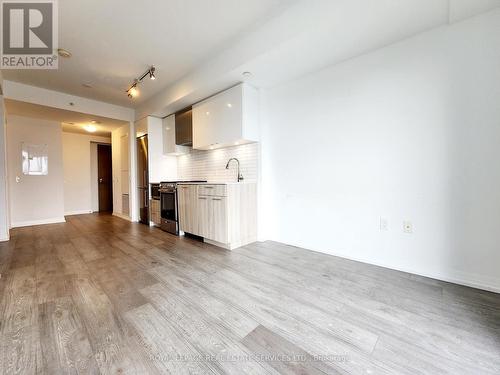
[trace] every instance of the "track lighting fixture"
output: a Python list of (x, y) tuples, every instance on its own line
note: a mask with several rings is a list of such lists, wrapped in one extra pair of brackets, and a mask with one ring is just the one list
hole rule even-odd
[(130, 87), (126, 91), (128, 97), (130, 98), (134, 98), (138, 96), (139, 92), (137, 87), (140, 82), (146, 77), (149, 75), (149, 76), (151, 80), (155, 80), (156, 79), (155, 74), (155, 67), (151, 66), (145, 73), (138, 78), (134, 80)]

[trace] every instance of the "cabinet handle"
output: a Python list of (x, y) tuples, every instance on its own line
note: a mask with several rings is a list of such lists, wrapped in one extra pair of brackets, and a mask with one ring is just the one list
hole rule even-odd
[(205, 200), (208, 198), (204, 197), (199, 197), (197, 198)]
[(212, 198), (212, 200), (220, 201), (223, 199), (221, 198)]
[(204, 188), (208, 189), (212, 189), (215, 187), (211, 186), (204, 186)]

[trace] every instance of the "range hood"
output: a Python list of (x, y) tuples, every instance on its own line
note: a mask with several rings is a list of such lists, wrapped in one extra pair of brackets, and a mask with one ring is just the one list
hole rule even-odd
[(187, 146), (192, 146), (192, 107), (188, 107), (176, 113), (175, 114), (175, 139), (176, 145)]

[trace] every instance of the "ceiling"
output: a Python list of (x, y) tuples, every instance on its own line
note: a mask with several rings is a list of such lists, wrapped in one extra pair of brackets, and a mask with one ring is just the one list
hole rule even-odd
[[(60, 58), (58, 70), (3, 70), (2, 74), (5, 79), (125, 106), (134, 107), (194, 69), (208, 58), (238, 40), (247, 30), (256, 26), (294, 2), (293, 0), (257, 0), (245, 1), (223, 0), (165, 0), (161, 1), (149, 0), (65, 0), (59, 2), (59, 47), (66, 49), (74, 55), (69, 59)], [(131, 82), (147, 70), (151, 64), (156, 67), (156, 81), (144, 80), (140, 88), (140, 97), (130, 101), (125, 92)], [(81, 84), (90, 84), (93, 88), (86, 88)]]
[(259, 88), (269, 88), (318, 70), (346, 61), (439, 27), (448, 27), (454, 23), (490, 10), (500, 6), (500, 0), (379, 0), (375, 1), (359, 0), (303, 0), (291, 5), (280, 14), (268, 20), (229, 48), (220, 53), (194, 72), (184, 77), (135, 109), (137, 119), (150, 114), (162, 117), (226, 88), (242, 80), (242, 72), (249, 71), (254, 75), (247, 82)]
[[(35, 118), (44, 120), (55, 121), (61, 123), (63, 131), (74, 133), (110, 137), (112, 131), (128, 124), (127, 122), (66, 110), (9, 99), (5, 99), (5, 107), (8, 115), (16, 115)], [(96, 132), (90, 133), (85, 130), (83, 126), (93, 124), (97, 128)], [(92, 121), (97, 122), (92, 124)]]
[[(254, 73), (249, 82), (258, 87), (271, 87), (285, 81), (352, 58), (438, 27), (442, 27), (493, 9), (500, 6), (500, 0), (256, 0), (249, 1), (219, 0), (146, 0), (140, 2), (136, 0), (67, 0), (59, 2), (59, 45), (73, 53), (72, 59), (61, 59), (58, 70), (2, 70), (4, 79), (134, 108), (138, 119), (151, 114), (162, 117), (243, 80), (241, 74), (245, 69)], [(140, 86), (140, 96), (132, 100), (127, 97), (125, 91), (134, 78), (146, 71), (151, 64), (155, 65), (157, 78), (154, 82), (146, 78)], [(91, 84), (92, 88), (83, 87), (85, 83)]]

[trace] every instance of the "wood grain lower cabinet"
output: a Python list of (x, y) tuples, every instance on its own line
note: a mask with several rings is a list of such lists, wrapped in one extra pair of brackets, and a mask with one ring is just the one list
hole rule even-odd
[(161, 222), (160, 201), (155, 199), (151, 199), (150, 202), (150, 216), (151, 220), (155, 225), (160, 226)]
[[(179, 214), (180, 230), (203, 237), (206, 241), (231, 250), (257, 240), (256, 184), (243, 183), (242, 184), (212, 185), (182, 185), (179, 191)], [(219, 196), (215, 194), (225, 194)]]
[(187, 232), (193, 234), (199, 235), (199, 223), (198, 219), (199, 213), (198, 194), (198, 190), (196, 185), (180, 185), (178, 188), (178, 193), (179, 227), (181, 231)]
[(195, 234), (205, 238), (208, 238), (210, 235), (210, 218), (209, 197), (205, 196), (201, 196), (197, 195), (198, 212), (198, 230)]
[(227, 201), (225, 197), (209, 197), (209, 206), (210, 222), (208, 239), (225, 244), (230, 242), (228, 236), (228, 220), (227, 222), (228, 212)]

